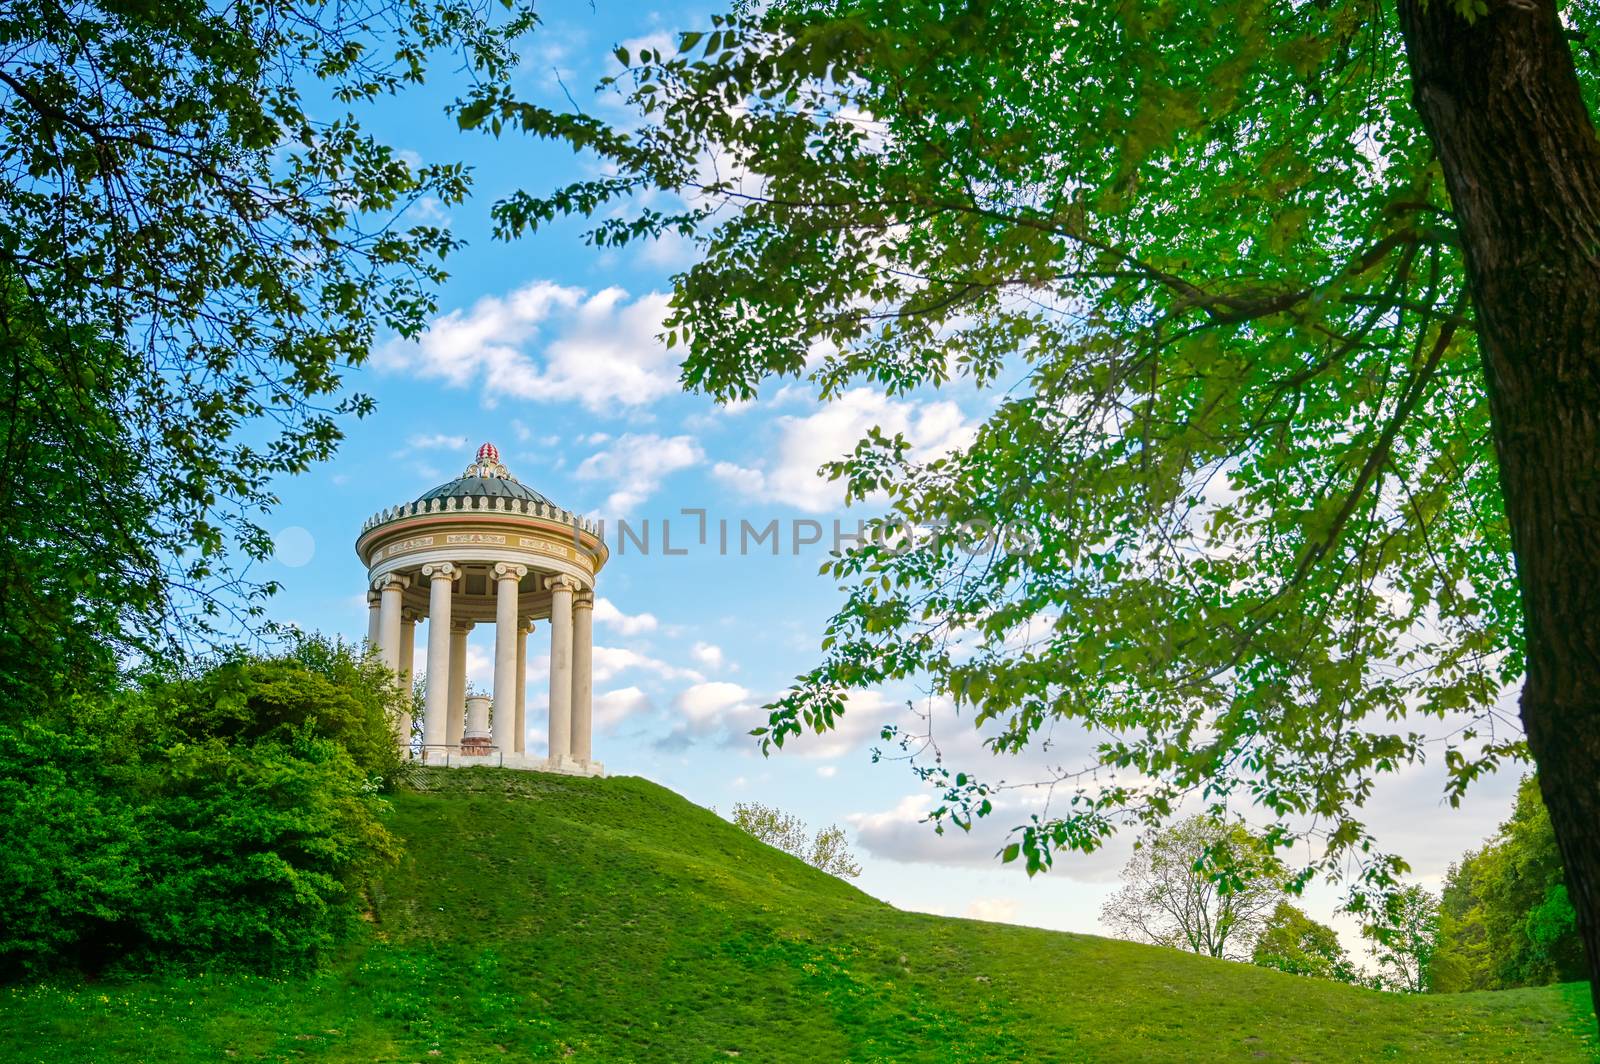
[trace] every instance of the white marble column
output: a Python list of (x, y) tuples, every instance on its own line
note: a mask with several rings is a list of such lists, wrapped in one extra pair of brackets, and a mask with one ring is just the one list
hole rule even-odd
[(496, 628), (492, 731), (494, 744), (501, 755), (515, 752), (517, 655), (516, 650), (521, 639), (518, 629), (518, 600), (520, 580), (528, 573), (525, 566), (501, 562), (492, 567), (496, 586)]
[(563, 575), (549, 578), (545, 583), (551, 592), (551, 643), (549, 717), (549, 756), (552, 760), (571, 757), (572, 639), (572, 596), (579, 586), (573, 578)]
[(399, 671), (403, 592), (410, 582), (406, 578), (392, 572), (379, 578), (373, 584), (380, 594), (379, 643), (381, 661), (394, 673)]
[(379, 645), (380, 635), (380, 596), (378, 592), (369, 589), (367, 596), (369, 611), (367, 642), (372, 650), (376, 651)]
[(402, 709), (397, 725), (397, 736), (403, 754), (409, 749), (413, 722), (412, 717), (412, 700), (415, 648), (415, 628), (418, 615), (413, 611), (407, 610), (402, 613), (398, 677), (402, 700)]
[(453, 583), (460, 572), (459, 567), (449, 563), (436, 563), (423, 566), (421, 572), (423, 577), (430, 580), (430, 604), (428, 620), (427, 670), (428, 676), (423, 730), (424, 756), (442, 760), (443, 750), (436, 749), (444, 744), (448, 710), (448, 676), (451, 670), (451, 612)]
[(515, 726), (514, 751), (519, 754), (526, 753), (526, 685), (527, 647), (528, 637), (534, 629), (534, 621), (518, 621)]
[(452, 624), (450, 636), (450, 667), (448, 681), (448, 707), (445, 743), (453, 747), (459, 746), (464, 736), (467, 643), (468, 635), (475, 626), (473, 621), (461, 620)]
[(575, 596), (573, 605), (572, 696), (572, 757), (587, 762), (592, 756), (592, 644), (594, 599), (592, 592), (586, 591)]

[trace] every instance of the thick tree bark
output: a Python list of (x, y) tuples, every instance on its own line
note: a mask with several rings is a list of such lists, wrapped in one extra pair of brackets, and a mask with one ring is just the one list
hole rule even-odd
[(1489, 396), (1504, 499), (1513, 539), (1525, 616), (1527, 669), (1521, 703), (1523, 722), (1566, 866), (1597, 1004), (1600, 1008), (1600, 142), (1585, 106), (1553, 0), (1489, 0), (1490, 12), (1470, 24), (1457, 13), (1455, 0), (1398, 0), (1417, 107), (1439, 155), (1463, 246)]

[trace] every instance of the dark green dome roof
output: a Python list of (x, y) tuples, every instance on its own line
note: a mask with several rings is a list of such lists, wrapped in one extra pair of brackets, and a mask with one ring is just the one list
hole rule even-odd
[(516, 480), (506, 477), (464, 476), (431, 489), (418, 498), (418, 502), (440, 499), (479, 497), (495, 497), (515, 499), (554, 505), (549, 498)]
[(420, 505), (435, 500), (482, 498), (497, 498), (539, 503), (558, 510), (549, 498), (518, 481), (501, 462), (498, 450), (492, 443), (485, 443), (478, 449), (474, 461), (460, 477), (431, 489), (416, 500)]
[(376, 528), (401, 519), (435, 513), (480, 511), (523, 514), (571, 525), (603, 540), (601, 523), (563, 509), (547, 497), (517, 480), (501, 462), (498, 451), (493, 444), (486, 443), (479, 448), (474, 462), (457, 478), (429, 490), (414, 501), (384, 509), (363, 523), (363, 537)]

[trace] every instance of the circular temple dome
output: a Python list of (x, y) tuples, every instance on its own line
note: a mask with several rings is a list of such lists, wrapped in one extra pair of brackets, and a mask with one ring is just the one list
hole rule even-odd
[(433, 500), (460, 499), (485, 497), (522, 500), (555, 506), (549, 498), (519, 482), (501, 461), (499, 451), (493, 443), (485, 442), (478, 448), (474, 461), (460, 477), (431, 489), (415, 500), (421, 504)]
[(429, 490), (418, 498), (418, 502), (440, 499), (483, 497), (511, 498), (543, 503), (550, 506), (554, 505), (549, 498), (512, 478), (473, 476), (463, 476)]
[(498, 450), (492, 443), (484, 443), (478, 450), (472, 463), (456, 478), (429, 490), (415, 500), (382, 510), (364, 523), (356, 549), (366, 561), (376, 560), (367, 554), (382, 537), (376, 535), (381, 529), (418, 518), (443, 517), (448, 514), (499, 513), (568, 526), (588, 536), (604, 554), (602, 524), (561, 508), (548, 497), (516, 479), (501, 461)]

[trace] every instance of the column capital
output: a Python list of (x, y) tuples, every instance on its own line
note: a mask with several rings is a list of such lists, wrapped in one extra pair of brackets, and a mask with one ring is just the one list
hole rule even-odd
[(416, 609), (407, 608), (402, 610), (401, 617), (403, 623), (415, 624), (426, 616), (426, 612)]
[(594, 598), (594, 594), (592, 590), (581, 590), (575, 595), (573, 605), (575, 609), (593, 609), (595, 604)]
[(379, 592), (391, 589), (403, 590), (410, 586), (410, 579), (398, 573), (388, 573), (374, 579), (372, 583), (372, 590)]
[(455, 563), (445, 562), (426, 563), (420, 570), (421, 575), (431, 581), (441, 579), (452, 582), (462, 574), (462, 568)]
[(476, 622), (469, 619), (456, 619), (451, 621), (451, 631), (466, 633), (471, 631), (475, 628)]
[(530, 634), (535, 630), (536, 622), (535, 618), (529, 618), (525, 620), (519, 621), (518, 630), (525, 634)]
[(553, 593), (559, 591), (576, 592), (582, 589), (581, 583), (570, 575), (561, 574), (547, 578), (544, 583), (546, 588)]
[(374, 588), (369, 588), (366, 597), (369, 608), (378, 608), (380, 601), (380, 592)]
[(526, 566), (512, 563), (500, 562), (494, 565), (493, 574), (497, 580), (513, 579), (519, 581), (526, 576), (528, 570)]

